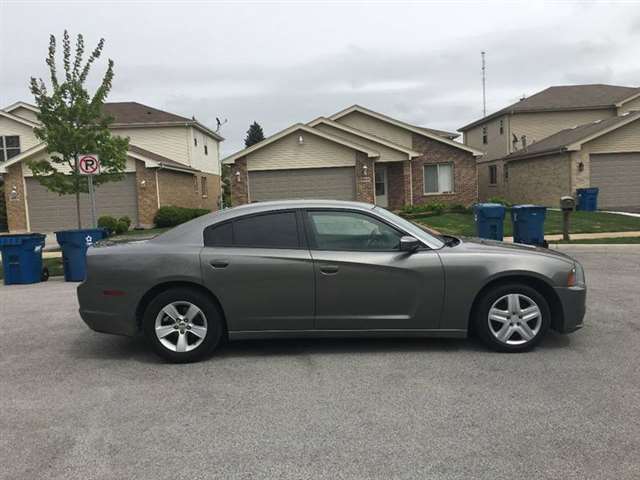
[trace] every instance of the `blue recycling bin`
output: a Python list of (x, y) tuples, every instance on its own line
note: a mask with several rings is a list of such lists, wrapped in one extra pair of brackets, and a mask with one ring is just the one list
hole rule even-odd
[(87, 249), (97, 241), (107, 237), (105, 229), (78, 229), (55, 232), (57, 241), (61, 247), (63, 256), (63, 265), (65, 281), (72, 282), (80, 282), (84, 280), (86, 276), (86, 255)]
[(595, 187), (590, 188), (581, 188), (576, 190), (577, 198), (577, 210), (584, 211), (596, 211), (598, 203), (597, 203), (599, 188)]
[(495, 203), (480, 203), (475, 205), (474, 206), (474, 218), (477, 237), (502, 241), (503, 239), (503, 228), (505, 213), (505, 208), (503, 205)]
[(545, 246), (544, 233), (544, 223), (546, 216), (546, 207), (535, 205), (517, 205), (512, 207), (511, 212), (514, 242), (519, 243), (542, 246)]
[(45, 235), (37, 233), (28, 234), (6, 235), (0, 236), (0, 247), (5, 285), (18, 284), (30, 284), (40, 282), (42, 278), (43, 271), (42, 252), (45, 242)]

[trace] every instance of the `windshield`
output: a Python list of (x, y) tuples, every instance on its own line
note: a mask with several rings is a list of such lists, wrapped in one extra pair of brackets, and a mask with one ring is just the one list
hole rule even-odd
[(446, 239), (441, 235), (423, 225), (411, 222), (383, 208), (376, 206), (374, 208), (377, 213), (393, 222), (404, 229), (408, 232), (419, 237), (424, 237), (425, 234), (434, 239), (439, 243), (444, 244), (446, 243)]

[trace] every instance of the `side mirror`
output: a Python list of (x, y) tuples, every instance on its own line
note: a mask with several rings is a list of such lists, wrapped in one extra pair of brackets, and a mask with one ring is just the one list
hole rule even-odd
[(411, 236), (402, 236), (400, 240), (400, 251), (409, 252), (413, 252), (417, 250), (421, 245), (419, 240)]

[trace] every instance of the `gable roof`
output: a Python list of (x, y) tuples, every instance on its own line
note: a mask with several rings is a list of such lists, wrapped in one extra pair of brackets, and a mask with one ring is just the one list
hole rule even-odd
[(418, 127), (395, 119), (388, 116), (368, 109), (358, 105), (353, 105), (328, 117), (334, 121), (351, 113), (358, 112), (363, 114), (406, 130), (454, 147), (471, 153), (476, 156), (481, 156), (485, 153), (481, 151), (439, 135), (423, 127)]
[(128, 153), (129, 156), (145, 161), (146, 160), (150, 160), (158, 164), (145, 165), (149, 168), (157, 167), (183, 171), (192, 172), (200, 172), (200, 171), (189, 166), (142, 148), (135, 145), (129, 144)]
[[(106, 102), (103, 107), (104, 113), (113, 118), (113, 122), (110, 127), (117, 128), (159, 126), (192, 126), (220, 141), (225, 140), (222, 136), (205, 126), (195, 119), (191, 119), (152, 107), (136, 102)], [(26, 108), (36, 113), (40, 111), (36, 106), (23, 102), (17, 102), (0, 111), (0, 114), (5, 113), (11, 115), (11, 111), (21, 107)], [(30, 126), (34, 127), (38, 125), (13, 114), (14, 119), (19, 118), (27, 122)]]
[(0, 110), (0, 116), (7, 118), (27, 126), (34, 128), (38, 126), (38, 124), (20, 116), (16, 115), (15, 115), (4, 110)]
[(306, 124), (311, 127), (315, 127), (320, 124), (324, 124), (361, 137), (368, 140), (398, 151), (405, 153), (411, 158), (422, 155), (421, 153), (407, 148), (395, 143), (349, 126), (329, 119), (325, 117), (318, 117), (318, 118)]
[(640, 111), (619, 116), (613, 117), (602, 120), (597, 120), (590, 123), (563, 130), (532, 144), (525, 149), (520, 150), (503, 157), (504, 160), (518, 160), (557, 153), (579, 150), (583, 144), (637, 120), (640, 119)]
[(22, 161), (30, 157), (35, 154), (40, 152), (46, 150), (46, 145), (43, 141), (30, 148), (9, 159), (4, 162), (0, 162), (0, 173), (6, 173), (6, 168), (14, 164)]
[(221, 163), (228, 164), (233, 164), (236, 160), (264, 147), (288, 135), (297, 131), (302, 131), (361, 152), (366, 154), (370, 158), (375, 158), (379, 156), (379, 153), (356, 143), (334, 136), (313, 128), (301, 123), (297, 123), (265, 139), (258, 143), (237, 152), (223, 159)]
[(640, 88), (601, 84), (591, 84), (587, 85), (575, 85), (553, 86), (521, 100), (478, 120), (459, 128), (458, 131), (463, 132), (499, 116), (506, 114), (532, 112), (559, 111), (593, 109), (606, 109), (613, 108), (640, 94)]

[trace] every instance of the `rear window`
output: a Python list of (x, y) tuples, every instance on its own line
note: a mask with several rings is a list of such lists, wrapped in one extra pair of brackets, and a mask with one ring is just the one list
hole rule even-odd
[(205, 246), (227, 246), (269, 248), (298, 248), (300, 244), (297, 221), (295, 212), (279, 212), (242, 218), (220, 225), (216, 225), (206, 228), (204, 234), (204, 240)]

